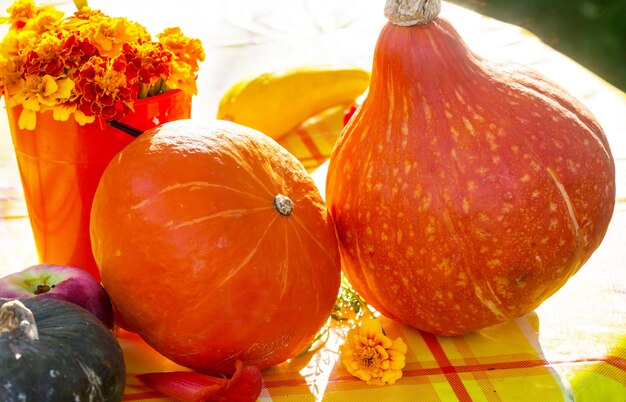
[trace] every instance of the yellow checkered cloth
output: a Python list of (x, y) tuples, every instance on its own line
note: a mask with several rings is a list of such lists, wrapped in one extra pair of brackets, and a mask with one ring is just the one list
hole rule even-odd
[[(408, 347), (403, 377), (393, 385), (371, 386), (348, 373), (339, 360), (338, 347), (343, 341), (348, 328), (333, 323), (327, 342), (321, 348), (264, 371), (264, 385), (260, 401), (491, 401), (626, 401), (626, 310), (623, 304), (625, 289), (619, 286), (622, 268), (615, 262), (592, 260), (558, 292), (535, 312), (499, 325), (457, 337), (438, 337), (383, 318), (383, 327), (390, 338), (402, 337)], [(278, 142), (299, 158), (311, 172), (327, 160), (343, 125), (344, 105), (310, 119)], [(127, 386), (124, 401), (167, 401), (163, 395), (140, 384), (134, 375), (145, 372), (184, 370), (155, 352), (135, 335), (123, 331), (118, 335), (127, 359)]]
[(309, 173), (313, 172), (329, 158), (333, 147), (343, 128), (345, 115), (352, 105), (346, 104), (336, 106), (328, 109), (308, 119), (300, 125), (296, 127), (293, 131), (278, 139), (277, 142), (289, 151), (300, 160)]

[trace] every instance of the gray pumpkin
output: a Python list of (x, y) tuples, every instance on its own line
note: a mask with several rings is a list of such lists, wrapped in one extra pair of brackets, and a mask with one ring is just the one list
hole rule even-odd
[(125, 377), (125, 366), (122, 350), (114, 335), (92, 314), (80, 307), (65, 301), (36, 298), (16, 300), (0, 299), (0, 401), (6, 402), (21, 401), (51, 402), (56, 401), (121, 401), (124, 393)]

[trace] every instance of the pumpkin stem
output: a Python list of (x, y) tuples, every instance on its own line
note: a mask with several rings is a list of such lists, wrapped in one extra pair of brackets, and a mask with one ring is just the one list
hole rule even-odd
[(16, 338), (20, 336), (25, 336), (32, 340), (39, 340), (38, 331), (32, 311), (26, 307), (23, 303), (18, 300), (12, 300), (3, 304), (0, 308), (0, 334), (9, 332), (9, 337)]
[(295, 206), (292, 200), (285, 196), (280, 194), (277, 194), (274, 199), (274, 207), (280, 214), (284, 216), (288, 216), (292, 213)]
[(392, 23), (399, 26), (424, 25), (435, 19), (439, 14), (441, 10), (441, 0), (387, 0), (385, 5), (384, 12), (385, 17)]

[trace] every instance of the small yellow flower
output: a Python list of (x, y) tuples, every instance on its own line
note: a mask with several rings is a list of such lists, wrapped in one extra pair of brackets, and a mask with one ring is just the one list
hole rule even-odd
[(29, 24), (34, 24), (43, 27), (54, 20), (59, 20), (63, 15), (63, 13), (57, 10), (52, 6), (46, 6), (40, 7), (35, 4), (33, 0), (16, 0), (7, 10), (10, 16), (8, 17), (0, 17), (0, 23), (11, 23), (13, 28), (30, 30), (33, 28), (25, 26)]
[(196, 79), (190, 80), (189, 77), (195, 77), (199, 68), (199, 63), (205, 60), (205, 53), (202, 45), (199, 39), (189, 38), (183, 34), (179, 27), (174, 28), (166, 28), (161, 34), (157, 35), (159, 42), (174, 55), (171, 65), (170, 77), (167, 80), (167, 86), (172, 89), (177, 88), (191, 94), (197, 94)]
[(405, 355), (408, 348), (401, 338), (391, 339), (384, 334), (380, 320), (373, 318), (361, 320), (359, 325), (348, 332), (346, 341), (340, 348), (340, 354), (341, 360), (349, 373), (365, 381), (371, 385), (377, 385), (392, 384), (402, 377), (402, 370), (405, 365)]
[(195, 72), (199, 69), (198, 63), (204, 60), (206, 56), (202, 44), (200, 40), (195, 38), (190, 38), (184, 35), (179, 27), (170, 27), (172, 28), (167, 28), (161, 33), (157, 35), (159, 42), (163, 44), (166, 49), (170, 50), (181, 63), (184, 63), (190, 66), (192, 71)]
[(75, 83), (66, 77), (56, 79), (48, 75), (42, 77), (36, 76), (28, 76), (17, 85), (8, 89), (9, 95), (13, 95), (7, 98), (7, 106), (11, 107), (21, 103), (23, 109), (18, 122), (18, 126), (22, 129), (33, 130), (36, 125), (36, 112), (42, 110), (42, 107), (53, 107), (61, 102), (68, 100), (72, 93)]
[(124, 43), (133, 43), (139, 41), (144, 41), (149, 42), (151, 38), (148, 32), (140, 25), (122, 17), (112, 17), (104, 16), (96, 23), (84, 26), (87, 36), (91, 39), (93, 43), (100, 51), (102, 55), (115, 56), (119, 54)]
[(57, 11), (53, 9), (45, 9), (41, 8), (39, 12), (32, 18), (28, 20), (22, 29), (24, 31), (31, 31), (38, 34), (42, 34), (48, 32), (54, 31), (61, 23), (62, 13)]

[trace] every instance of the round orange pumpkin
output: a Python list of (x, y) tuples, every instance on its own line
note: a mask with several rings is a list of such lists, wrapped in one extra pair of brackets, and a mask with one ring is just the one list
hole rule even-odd
[(125, 324), (159, 352), (175, 362), (202, 372), (217, 374), (233, 373), (235, 360), (264, 369), (294, 356), (305, 348), (329, 317), (338, 293), (340, 278), (339, 255), (335, 231), (315, 184), (299, 161), (271, 139), (258, 131), (225, 121), (201, 122), (179, 120), (145, 132), (116, 156), (105, 170), (94, 197), (90, 226), (93, 251), (104, 285)]
[(448, 21), (438, 17), (439, 1), (388, 0), (385, 12), (391, 21), (383, 27), (376, 46), (369, 94), (343, 131), (332, 154), (326, 184), (327, 204), (337, 227), (344, 272), (356, 290), (382, 314), (434, 334), (455, 335), (489, 326), (530, 312), (561, 287), (585, 263), (603, 239), (614, 209), (615, 189), (614, 163), (607, 139), (591, 113), (568, 93), (537, 73), (517, 65), (489, 63), (471, 52)]

